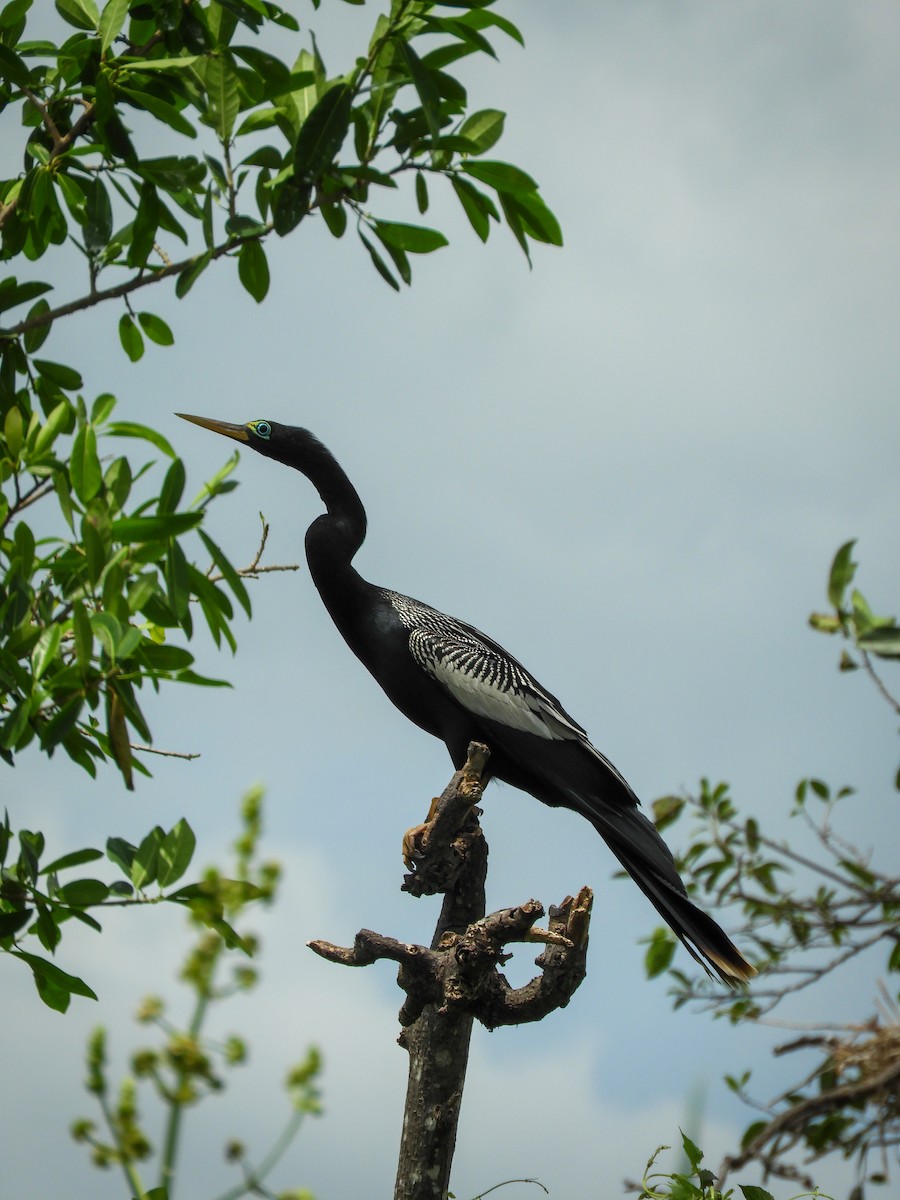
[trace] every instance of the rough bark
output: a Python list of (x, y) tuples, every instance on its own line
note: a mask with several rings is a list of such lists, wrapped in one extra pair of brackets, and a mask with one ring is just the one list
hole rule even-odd
[[(424, 824), (409, 831), (404, 839), (404, 858), (413, 871), (404, 878), (403, 889), (416, 896), (444, 893), (442, 909), (430, 947), (406, 943), (369, 930), (361, 930), (349, 949), (318, 940), (309, 945), (319, 956), (346, 966), (367, 966), (383, 958), (399, 963), (398, 984), (407, 993), (399, 1017), (402, 1028), (399, 1042), (409, 1053), (409, 1075), (394, 1200), (446, 1200), (474, 1019), (489, 1028), (538, 1020), (566, 1005), (584, 977), (592, 894), (587, 887), (550, 910), (548, 929), (535, 928), (545, 909), (535, 900), (485, 916), (485, 884), (488, 850), (478, 822), (483, 770), (489, 756), (488, 748), (472, 743), (466, 765), (455, 774)], [(540, 942), (544, 949), (535, 961), (541, 973), (521, 988), (512, 988), (499, 969), (509, 956), (503, 949), (512, 942)]]

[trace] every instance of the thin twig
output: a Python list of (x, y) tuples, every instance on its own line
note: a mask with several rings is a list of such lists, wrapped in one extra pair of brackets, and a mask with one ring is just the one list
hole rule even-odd
[(87, 309), (107, 300), (122, 298), (141, 288), (179, 274), (194, 266), (208, 254), (210, 261), (215, 261), (249, 241), (260, 240), (271, 231), (272, 225), (265, 226), (265, 232), (244, 237), (233, 237), (211, 250), (195, 255), (146, 274), (142, 271), (135, 277), (125, 282), (103, 290), (97, 290), (79, 299), (32, 316), (7, 329), (0, 331), (3, 337), (15, 337), (30, 330), (49, 326), (57, 319)]
[(893, 708), (896, 713), (900, 714), (900, 702), (889, 691), (872, 665), (870, 657), (867, 651), (860, 649), (862, 659), (864, 667), (880, 693), (889, 705)]
[(198, 759), (202, 755), (198, 752), (180, 752), (158, 749), (148, 745), (129, 743), (130, 749), (137, 752), (141, 752), (153, 754), (160, 756), (177, 758), (185, 760), (191, 760)]
[[(237, 574), (242, 578), (256, 578), (261, 574), (274, 572), (293, 571), (299, 570), (299, 564), (276, 564), (264, 566), (259, 565), (267, 543), (270, 528), (269, 523), (263, 520), (262, 536), (255, 556), (248, 566), (237, 570)], [(213, 583), (221, 582), (226, 578), (222, 573), (212, 574), (212, 565), (207, 573), (208, 580)]]
[(57, 154), (62, 139), (58, 129), (46, 105), (28, 88), (23, 86), (22, 91), (38, 111), (45, 128), (52, 139), (53, 145), (53, 156)]

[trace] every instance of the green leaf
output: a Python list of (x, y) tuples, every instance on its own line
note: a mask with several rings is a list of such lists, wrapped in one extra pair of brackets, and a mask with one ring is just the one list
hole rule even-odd
[(883, 625), (869, 630), (858, 637), (858, 644), (860, 649), (883, 658), (900, 658), (900, 627), (889, 625)]
[(762, 1187), (755, 1185), (743, 1185), (739, 1184), (738, 1186), (745, 1200), (774, 1200), (772, 1194)]
[(460, 135), (471, 140), (477, 148), (471, 152), (479, 155), (491, 148), (501, 137), (504, 129), (505, 115), (502, 111), (490, 109), (478, 111), (467, 118), (459, 131)]
[(417, 207), (420, 214), (423, 214), (428, 210), (429, 202), (427, 183), (424, 173), (420, 171), (416, 173), (415, 182), (415, 188)]
[(156, 826), (142, 841), (135, 854), (130, 866), (130, 875), (131, 881), (137, 889), (142, 889), (156, 879), (159, 861), (159, 853), (165, 834), (161, 826)]
[(164, 480), (160, 493), (157, 506), (159, 514), (170, 514), (176, 511), (182, 497), (186, 480), (186, 473), (182, 459), (176, 459), (171, 464)]
[(468, 181), (454, 174), (451, 180), (455, 192), (473, 229), (483, 242), (488, 239), (490, 228), (490, 217), (499, 221), (499, 214), (492, 200), (486, 195), (478, 190)]
[(41, 376), (65, 390), (78, 390), (84, 386), (82, 377), (78, 371), (67, 365), (44, 360), (34, 359), (32, 364)]
[[(196, 138), (197, 132), (193, 125), (175, 105), (150, 92), (142, 90), (134, 86), (126, 86), (119, 81), (117, 91), (119, 98), (126, 98), (137, 109), (147, 111), (171, 129), (189, 138)], [(155, 170), (151, 166), (151, 174)]]
[(183, 69), (193, 68), (200, 60), (201, 56), (197, 55), (184, 55), (184, 56), (153, 59), (146, 59), (142, 58), (136, 61), (122, 63), (120, 68), (124, 71), (138, 71), (142, 73), (149, 71), (167, 71), (174, 68)]
[(536, 241), (559, 246), (563, 244), (562, 233), (556, 217), (537, 194), (517, 193), (503, 193), (501, 200), (508, 220), (511, 209), (515, 212), (525, 232)]
[(230, 51), (249, 65), (259, 80), (264, 83), (264, 95), (270, 96), (278, 92), (288, 91), (291, 81), (291, 72), (284, 62), (268, 52), (256, 47), (246, 46), (232, 46)]
[(512, 232), (531, 266), (530, 251), (526, 234), (519, 212), (516, 206), (510, 203), (513, 194), (506, 192), (497, 192), (503, 214), (509, 228)]
[(192, 655), (183, 647), (164, 643), (160, 644), (145, 640), (142, 644), (140, 652), (140, 657), (143, 663), (154, 673), (163, 672), (179, 672), (191, 666), (194, 660)]
[(206, 533), (200, 530), (200, 537), (217, 567), (228, 584), (233, 594), (249, 618), (251, 614), (251, 605), (248, 593), (243, 581), (221, 549)]
[(72, 418), (72, 407), (68, 401), (63, 399), (52, 409), (43, 425), (38, 430), (35, 438), (33, 450), (36, 457), (41, 457), (52, 445), (57, 436), (65, 430)]
[(294, 149), (295, 179), (301, 183), (313, 184), (339, 154), (349, 127), (352, 98), (351, 89), (347, 84), (339, 83), (329, 89), (318, 101), (302, 125)]
[(106, 854), (110, 861), (119, 867), (127, 877), (131, 878), (131, 867), (138, 849), (125, 839), (116, 837), (109, 837), (106, 844)]
[(261, 243), (257, 238), (243, 243), (238, 258), (238, 271), (240, 280), (243, 286), (258, 303), (262, 302), (268, 292), (270, 281), (269, 270), (265, 253)]
[(132, 240), (128, 248), (127, 262), (130, 267), (141, 267), (145, 265), (153, 249), (159, 223), (160, 207), (155, 186), (146, 180), (141, 186), (139, 204), (132, 226)]
[(117, 402), (115, 396), (110, 393), (101, 393), (95, 400), (91, 408), (90, 420), (95, 426), (104, 424), (115, 407)]
[(67, 853), (41, 869), (40, 874), (44, 875), (54, 872), (58, 872), (102, 858), (103, 854), (100, 850), (92, 848), (84, 848), (84, 849)]
[(7, 81), (17, 87), (21, 87), (27, 85), (29, 77), (29, 70), (27, 65), (12, 49), (0, 44), (0, 78)]
[(290, 233), (308, 213), (311, 193), (311, 186), (307, 184), (299, 184), (295, 179), (291, 178), (284, 181), (274, 194), (272, 206), (273, 226), (277, 235), (283, 237)]
[(198, 526), (203, 518), (202, 512), (170, 512), (150, 516), (122, 518), (112, 522), (111, 530), (113, 539), (117, 542), (127, 544), (151, 542), (178, 536)]
[[(168, 602), (172, 610), (181, 622), (187, 616), (191, 595), (190, 590), (188, 566), (186, 557), (178, 542), (174, 539), (169, 542), (165, 564), (165, 578)], [(179, 514), (193, 516), (197, 514)]]
[(14, 911), (6, 911), (0, 912), (0, 938), (12, 937), (31, 919), (32, 909), (24, 908)]
[(834, 558), (830, 572), (828, 586), (828, 599), (835, 609), (841, 609), (846, 589), (853, 580), (856, 569), (856, 564), (852, 562), (852, 553), (856, 538), (847, 542), (839, 549)]
[(459, 22), (467, 24), (476, 29), (482, 29), (495, 26), (524, 47), (525, 43), (524, 38), (519, 29), (508, 19), (499, 15), (482, 9), (469, 12), (459, 18)]
[(146, 336), (157, 345), (168, 346), (174, 344), (174, 336), (168, 324), (159, 317), (154, 314), (146, 312), (137, 313), (140, 326)]
[(411, 253), (428, 253), (447, 245), (448, 241), (444, 235), (436, 230), (395, 222), (375, 221), (375, 231), (382, 242), (401, 250)]
[(222, 143), (229, 141), (240, 106), (240, 93), (238, 76), (227, 61), (222, 55), (215, 54), (206, 61), (205, 82), (211, 110), (211, 121)]
[(370, 256), (372, 262), (378, 272), (381, 276), (394, 290), (399, 292), (400, 285), (393, 275), (376, 249), (363, 233), (362, 230), (358, 230), (359, 236)]
[(179, 275), (175, 287), (176, 295), (179, 299), (184, 298), (193, 286), (199, 276), (206, 268), (211, 260), (211, 251), (206, 251), (193, 260)]
[(114, 661), (117, 655), (118, 646), (122, 636), (121, 625), (113, 614), (104, 612), (93, 613), (89, 618), (93, 635), (97, 637), (110, 659)]
[(347, 213), (344, 204), (333, 204), (322, 202), (319, 211), (332, 236), (339, 238), (343, 236), (347, 226)]
[(59, 648), (62, 634), (62, 626), (58, 623), (54, 623), (43, 630), (32, 652), (31, 664), (34, 681), (38, 682), (55, 659)]
[(101, 54), (104, 55), (116, 39), (121, 31), (128, 12), (130, 0), (108, 0), (103, 10), (99, 23), (101, 38)]
[(703, 1153), (689, 1137), (682, 1130), (682, 1146), (686, 1157), (692, 1170), (696, 1172), (703, 1158)]
[(56, 0), (56, 8), (60, 15), (70, 24), (80, 29), (93, 31), (98, 29), (100, 17), (94, 0)]
[[(27, 353), (33, 354), (41, 347), (51, 331), (52, 322), (48, 322), (42, 325), (35, 326), (25, 331), (24, 336), (24, 345)], [(29, 311), (27, 319), (29, 321), (45, 317), (50, 311), (50, 304), (43, 298), (36, 302)]]
[(135, 168), (143, 178), (168, 191), (176, 191), (180, 189), (196, 189), (200, 187), (206, 175), (206, 166), (193, 156), (167, 156), (154, 159), (141, 159)]
[(393, 264), (403, 281), (408, 287), (411, 283), (411, 268), (406, 251), (393, 245), (388, 241), (381, 239), (384, 246)]
[(85, 247), (90, 255), (95, 256), (106, 248), (112, 235), (112, 210), (110, 198), (100, 177), (95, 177), (88, 186), (85, 214), (84, 234)]
[(72, 627), (76, 653), (76, 660), (83, 678), (87, 675), (91, 664), (93, 635), (86, 609), (81, 601), (75, 600), (73, 604), (72, 617)]
[(85, 504), (96, 496), (102, 485), (102, 471), (97, 453), (96, 434), (93, 425), (87, 424), (79, 429), (74, 440), (69, 467), (70, 478), (77, 497)]
[(159, 859), (158, 882), (161, 888), (169, 886), (182, 877), (192, 859), (196, 844), (195, 836), (186, 820), (182, 818), (165, 837), (159, 851)]
[(4, 424), (4, 435), (9, 455), (14, 461), (18, 459), (24, 438), (24, 431), (22, 413), (20, 409), (14, 406), (7, 412)]
[(167, 456), (174, 459), (176, 455), (174, 450), (166, 438), (156, 430), (141, 424), (133, 422), (117, 422), (106, 427), (105, 432), (113, 436), (136, 438), (149, 442)]
[(144, 342), (140, 330), (128, 312), (122, 314), (118, 327), (120, 342), (127, 355), (132, 362), (137, 362), (144, 354)]
[(440, 92), (436, 80), (436, 74), (424, 65), (407, 40), (397, 37), (395, 42), (406, 65), (409, 77), (418, 95), (429, 132), (433, 138), (439, 138), (441, 125), (440, 112)]
[(477, 162), (465, 162), (461, 168), (468, 174), (498, 191), (517, 192), (536, 192), (537, 183), (526, 173), (519, 168), (502, 162), (481, 160)]
[(667, 929), (657, 928), (649, 940), (648, 948), (645, 955), (645, 968), (648, 978), (655, 978), (667, 970), (674, 958), (676, 943), (674, 938)]
[(63, 971), (53, 963), (39, 957), (15, 949), (12, 954), (26, 963), (31, 968), (37, 988), (42, 1000), (50, 1007), (64, 1013), (69, 1005), (71, 995), (75, 994), (96, 1000), (97, 996), (84, 981)]
[(62, 903), (72, 907), (86, 907), (103, 903), (109, 896), (109, 886), (99, 880), (87, 878), (73, 881), (56, 889), (54, 898)]

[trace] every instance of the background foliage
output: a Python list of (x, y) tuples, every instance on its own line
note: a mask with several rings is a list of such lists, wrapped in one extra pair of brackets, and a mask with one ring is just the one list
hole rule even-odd
[[(413, 255), (442, 248), (444, 233), (420, 224), (438, 186), (448, 191), (482, 240), (502, 220), (527, 252), (530, 240), (559, 241), (558, 228), (522, 169), (487, 158), (504, 123), (498, 109), (468, 113), (458, 76), (466, 56), (487, 54), (482, 41), (515, 39), (517, 31), (490, 6), (396, 5), (360, 44), (355, 64), (345, 75), (330, 76), (309, 37), (291, 65), (260, 45), (273, 30), (293, 37), (292, 16), (272, 5), (58, 4), (67, 34), (50, 42), (32, 32), (40, 13), (15, 0), (0, 12), (0, 57), (6, 130), (12, 125), (22, 157), (8, 164), (0, 212), (6, 258), (17, 272), (0, 283), (4, 328), (0, 390), (2, 429), (0, 738), (9, 762), (42, 752), (68, 756), (107, 784), (111, 762), (127, 784), (145, 769), (156, 694), (175, 682), (199, 686), (189, 641), (199, 628), (233, 647), (236, 611), (249, 605), (243, 574), (198, 529), (210, 504), (234, 485), (230, 462), (193, 501), (184, 502), (184, 473), (170, 444), (151, 427), (117, 421), (112, 396), (84, 397), (80, 360), (53, 362), (53, 334), (65, 317), (104, 302), (118, 309), (121, 350), (133, 361), (170, 343), (174, 330), (146, 307), (152, 284), (185, 297), (202, 272), (224, 270), (235, 259), (240, 281), (255, 300), (265, 297), (276, 239), (315, 219), (337, 237), (355, 231), (366, 258), (394, 289), (409, 282)], [(698, 814), (701, 847), (691, 854), (702, 890), (750, 905), (752, 939), (775, 967), (770, 994), (729, 1000), (732, 1017), (753, 1018), (778, 998), (781, 977), (809, 986), (833, 957), (854, 956), (869, 939), (880, 953), (895, 947), (894, 881), (833, 839), (823, 852), (824, 866), (839, 877), (800, 894), (799, 918), (781, 885), (789, 870), (808, 880), (795, 851), (742, 815), (723, 785), (707, 785), (695, 801), (668, 803), (660, 815)], [(224, 910), (183, 882), (194, 840), (184, 819), (134, 842), (113, 836), (105, 849), (77, 849), (47, 864), (41, 838), (14, 811), (4, 824), (1, 930), (4, 948), (31, 968), (43, 1000), (60, 1009), (91, 987), (47, 958), (70, 921), (94, 923), (105, 907), (169, 895), (241, 947)], [(801, 1117), (794, 1126), (761, 1121), (744, 1147), (777, 1167), (782, 1150), (866, 1152), (888, 1123), (890, 1091), (872, 1091), (871, 1058), (887, 1046), (872, 1029), (813, 1032), (823, 1061), (775, 1107)], [(817, 627), (849, 634), (869, 656), (893, 628), (848, 593), (849, 550), (832, 579), (832, 610)], [(795, 824), (808, 821), (815, 842), (831, 836), (833, 802), (853, 804), (842, 779), (831, 786), (813, 777), (798, 791)], [(396, 193), (406, 189), (411, 223), (393, 220)], [(104, 880), (85, 877), (82, 867), (107, 857)], [(654, 939), (653, 971), (667, 962), (667, 941)], [(391, 220), (376, 213), (380, 198), (391, 202)], [(731, 1080), (741, 1092), (749, 1081), (737, 1069)], [(681, 977), (679, 1000), (696, 985)], [(828, 1094), (848, 1081), (857, 1093)], [(888, 1004), (882, 1026), (897, 1026)], [(869, 668), (851, 645), (848, 659)]]
[[(149, 342), (165, 348), (175, 336), (161, 316), (132, 306), (151, 285), (172, 286), (180, 299), (216, 260), (233, 263), (244, 288), (260, 303), (269, 289), (268, 246), (307, 219), (321, 219), (337, 239), (352, 225), (378, 273), (394, 288), (411, 281), (410, 257), (446, 246), (444, 234), (423, 225), (382, 219), (372, 211), (381, 191), (409, 182), (421, 214), (437, 181), (452, 189), (483, 242), (493, 222), (505, 221), (527, 256), (530, 239), (560, 244), (559, 228), (532, 179), (518, 167), (484, 157), (502, 135), (504, 114), (494, 109), (468, 113), (465, 86), (447, 70), (474, 54), (495, 55), (489, 34), (522, 41), (516, 26), (483, 2), (448, 6), (400, 0), (375, 21), (367, 46), (345, 74), (329, 75), (313, 37), (289, 66), (263, 45), (271, 30), (300, 34), (292, 13), (264, 0), (198, 3), (59, 0), (55, 8), (69, 30), (58, 42), (30, 34), (31, 0), (11, 0), (0, 13), (0, 65), (4, 126), (20, 121), (22, 168), (0, 183), (2, 258), (25, 272), (0, 281), (0, 484), (0, 752), (9, 766), (25, 751), (62, 752), (91, 775), (112, 760), (131, 790), (153, 742), (144, 696), (175, 683), (199, 688), (223, 683), (197, 673), (188, 645), (201, 623), (219, 646), (236, 647), (235, 607), (252, 612), (242, 575), (256, 575), (259, 561), (240, 573), (200, 525), (210, 504), (234, 487), (235, 456), (189, 501), (184, 465), (166, 438), (152, 426), (114, 419), (115, 397), (108, 393), (86, 401), (79, 365), (47, 358), (55, 324), (102, 301), (120, 305), (119, 338), (126, 356), (137, 362)], [(172, 902), (194, 904), (195, 889), (167, 891), (186, 871), (195, 844), (188, 822), (151, 830), (138, 847), (112, 836), (105, 854), (126, 877), (109, 883), (70, 872), (104, 856), (97, 848), (78, 849), (45, 863), (42, 833), (12, 825), (7, 814), (1, 840), (0, 946), (31, 967), (44, 1002), (65, 1010), (70, 994), (92, 995), (89, 985), (13, 942), (27, 932), (52, 952), (71, 918), (101, 928), (89, 909), (139, 901), (155, 883)], [(198, 145), (196, 154), (173, 151), (185, 137)]]

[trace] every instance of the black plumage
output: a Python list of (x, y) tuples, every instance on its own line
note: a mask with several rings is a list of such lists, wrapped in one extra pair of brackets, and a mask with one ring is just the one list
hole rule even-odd
[(306, 531), (306, 552), (312, 578), (338, 630), (398, 709), (414, 723), (444, 741), (456, 768), (465, 762), (468, 744), (475, 739), (490, 746), (490, 774), (528, 793), (549, 806), (570, 808), (587, 818), (691, 954), (727, 982), (747, 981), (755, 972), (717, 924), (689, 900), (671, 854), (652, 823), (640, 811), (637, 797), (621, 774), (590, 742), (586, 732), (516, 659), (480, 631), (425, 604), (364, 580), (351, 564), (366, 534), (366, 514), (354, 487), (331, 453), (309, 431), (261, 419), (241, 426), (180, 413), (194, 423), (234, 439), (301, 472), (314, 484), (327, 510)]

